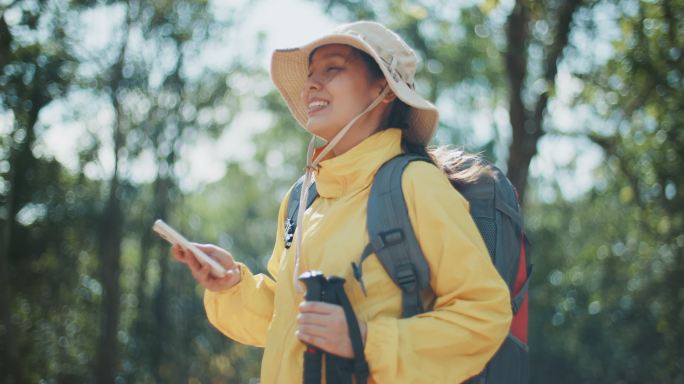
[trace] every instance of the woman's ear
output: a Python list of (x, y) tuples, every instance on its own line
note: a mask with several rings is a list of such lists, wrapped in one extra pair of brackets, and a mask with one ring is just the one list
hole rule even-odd
[(381, 102), (381, 104), (391, 104), (396, 98), (396, 96), (389, 86), (388, 81), (384, 78), (380, 79), (378, 79), (376, 84), (378, 88), (378, 94), (376, 98), (380, 96), (385, 89), (389, 88), (387, 94)]
[[(385, 97), (381, 102), (381, 103), (386, 104), (390, 104), (397, 98), (395, 94), (392, 90), (390, 90)], [(387, 84), (386, 86), (388, 86)]]

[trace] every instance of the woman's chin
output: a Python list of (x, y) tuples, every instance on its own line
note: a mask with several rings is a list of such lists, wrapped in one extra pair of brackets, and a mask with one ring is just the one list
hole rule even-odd
[(309, 123), (306, 128), (308, 132), (326, 141), (327, 142), (331, 141), (340, 129), (339, 127), (335, 128), (328, 125), (318, 124), (310, 122)]

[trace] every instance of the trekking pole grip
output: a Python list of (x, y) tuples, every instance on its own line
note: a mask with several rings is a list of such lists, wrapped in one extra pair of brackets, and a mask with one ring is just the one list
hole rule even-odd
[[(304, 353), (303, 384), (320, 384), (322, 376), (322, 351), (312, 345), (307, 345), (307, 349)], [(322, 301), (324, 288), (327, 281), (322, 272), (318, 271), (307, 271), (299, 276), (299, 280), (303, 282), (306, 286), (305, 301)]]

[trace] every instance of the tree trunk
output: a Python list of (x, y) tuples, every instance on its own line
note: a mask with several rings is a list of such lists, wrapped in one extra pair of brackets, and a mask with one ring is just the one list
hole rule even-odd
[(100, 335), (97, 349), (96, 376), (97, 382), (106, 384), (114, 383), (115, 373), (118, 367), (118, 348), (117, 335), (119, 323), (120, 299), (120, 259), (124, 220), (121, 206), (119, 168), (121, 162), (120, 155), (125, 143), (123, 128), (122, 108), (117, 94), (122, 84), (124, 64), (131, 19), (129, 14), (117, 62), (112, 69), (112, 77), (110, 82), (111, 96), (115, 117), (113, 137), (114, 169), (110, 182), (108, 200), (100, 222), (99, 240), (100, 277), (103, 289), (102, 306), (100, 322)]
[(16, 216), (22, 206), (31, 199), (31, 188), (28, 184), (36, 160), (31, 149), (36, 140), (35, 128), (40, 111), (49, 101), (45, 94), (37, 86), (27, 85), (27, 97), (32, 103), (32, 108), (28, 111), (14, 110), (16, 123), (26, 131), (24, 139), (20, 142), (15, 142), (12, 137), (8, 138), (10, 151), (10, 169), (8, 178), (10, 182), (7, 194), (6, 211), (2, 239), (2, 253), (0, 257), (0, 311), (4, 328), (4, 347), (2, 347), (3, 361), (7, 362), (6, 367), (0, 370), (4, 382), (11, 383), (20, 383), (24, 382), (22, 369), (26, 366), (22, 364), (17, 345), (18, 336), (14, 327), (11, 315), (12, 311), (12, 297), (17, 293), (12, 291), (10, 280), (10, 256), (17, 246), (13, 241), (16, 225)]
[[(166, 299), (159, 303), (159, 292), (155, 296), (154, 302), (155, 306), (152, 314), (149, 310), (149, 301), (144, 289), (147, 284), (147, 274), (148, 266), (153, 254), (158, 250), (159, 238), (150, 230), (143, 233), (141, 240), (141, 255), (138, 266), (138, 280), (136, 288), (137, 301), (137, 316), (134, 328), (134, 337), (139, 341), (135, 344), (140, 346), (136, 351), (136, 360), (141, 368), (154, 373), (155, 379), (159, 382), (158, 374), (162, 358), (162, 350), (161, 345), (166, 342), (157, 331), (159, 318), (159, 313), (165, 313)], [(168, 186), (169, 182), (164, 176), (158, 175), (153, 186), (153, 197), (151, 217), (155, 219), (159, 218), (166, 220), (168, 216)], [(160, 285), (165, 285), (166, 277), (165, 265), (161, 265)], [(167, 248), (162, 247), (160, 263), (164, 263), (164, 258), (168, 256)], [(155, 327), (150, 327), (149, 323), (154, 323)]]
[(8, 179), (11, 180), (8, 190), (6, 205), (6, 216), (3, 221), (2, 253), (0, 255), (0, 311), (2, 323), (2, 331), (0, 341), (1, 361), (4, 362), (0, 368), (0, 382), (11, 384), (22, 382), (21, 378), (16, 375), (20, 374), (18, 354), (15, 342), (15, 332), (11, 316), (12, 311), (11, 306), (11, 301), (12, 293), (9, 278), (9, 256), (11, 248), (12, 231), (16, 212), (16, 206), (14, 200), (14, 181), (16, 173), (14, 170), (17, 165), (10, 157), (10, 170)]
[(2, 252), (0, 255), (0, 312), (2, 315), (2, 337), (0, 340), (1, 361), (5, 362), (0, 369), (0, 381), (4, 383), (17, 383), (21, 380), (16, 376), (15, 369), (18, 365), (18, 355), (15, 342), (14, 333), (14, 329), (11, 316), (12, 311), (11, 306), (11, 302), (12, 293), (9, 278), (9, 261), (12, 244), (12, 235), (14, 223), (14, 219), (17, 211), (16, 207), (14, 190), (16, 187), (17, 172), (15, 170), (18, 166), (16, 159), (15, 151), (10, 148), (10, 167), (8, 178), (10, 181), (5, 204), (6, 215), (3, 222)]
[[(167, 353), (166, 346), (170, 344), (166, 342), (168, 338), (167, 330), (169, 326), (168, 314), (169, 292), (169, 286), (168, 281), (170, 260), (167, 248), (158, 248), (159, 252), (160, 278), (153, 304), (155, 326), (151, 345), (150, 358), (156, 382), (168, 382), (170, 373), (167, 368), (171, 365), (165, 364)], [(181, 123), (177, 134), (170, 144), (170, 150), (160, 163), (165, 165), (166, 172), (158, 173), (155, 188), (155, 199), (156, 217), (167, 219), (169, 212), (169, 206), (170, 192), (176, 188), (171, 176), (176, 160), (176, 142), (182, 135), (184, 127)], [(174, 69), (166, 80), (171, 80), (169, 84), (178, 95), (183, 95), (183, 81), (180, 74), (184, 58), (182, 51), (182, 44), (177, 43), (177, 50), (182, 53), (177, 57)], [(162, 155), (157, 144), (158, 155)]]
[(509, 103), (509, 117), (512, 129), (512, 141), (510, 146), (507, 172), (511, 181), (518, 191), (521, 203), (523, 203), (528, 173), (528, 169), (531, 158), (529, 149), (523, 150), (525, 146), (532, 146), (536, 149), (536, 142), (531, 141), (525, 132), (525, 124), (528, 119), (527, 112), (522, 99), (524, 83), (527, 73), (528, 28), (530, 13), (527, 2), (523, 0), (518, 0), (507, 20), (507, 37), (506, 68), (510, 86)]
[[(120, 300), (120, 255), (123, 230), (123, 215), (121, 211), (121, 204), (119, 196), (119, 182), (117, 169), (119, 160), (117, 155), (115, 159), (115, 171), (110, 183), (108, 202), (100, 223), (99, 255), (100, 259), (100, 275), (103, 291), (100, 325), (100, 336), (98, 344), (98, 353), (96, 377), (98, 383), (114, 383), (114, 376), (118, 363), (118, 352), (117, 333), (119, 320)], [(120, 141), (115, 139), (115, 149), (118, 153)]]
[[(7, 383), (12, 383), (13, 380), (11, 376), (9, 367), (16, 365), (16, 352), (13, 335), (13, 327), (11, 321), (11, 306), (10, 302), (11, 292), (9, 281), (9, 260), (10, 244), (12, 236), (11, 229), (13, 218), (12, 212), (14, 208), (12, 183), (10, 182), (6, 197), (5, 208), (5, 217), (2, 218), (2, 236), (0, 240), (0, 318), (1, 323), (0, 344), (0, 361), (6, 362), (0, 368), (0, 382)], [(12, 36), (6, 23), (3, 14), (0, 18), (0, 72), (3, 70), (11, 51), (11, 42)], [(10, 169), (6, 179), (12, 180), (14, 176), (14, 164), (10, 154)]]
[(151, 348), (151, 364), (156, 382), (166, 382), (170, 379), (169, 374), (164, 367), (165, 345), (166, 345), (168, 324), (167, 317), (168, 293), (168, 279), (169, 259), (166, 257), (162, 257), (159, 262), (160, 266), (160, 279), (154, 302), (154, 320), (155, 324), (154, 331), (155, 340)]
[(530, 21), (530, 9), (526, 0), (517, 0), (514, 8), (508, 18), (507, 27), (508, 49), (506, 55), (506, 67), (510, 88), (510, 99), (509, 116), (512, 129), (512, 140), (509, 151), (508, 167), (508, 176), (517, 190), (522, 205), (524, 204), (530, 164), (532, 159), (537, 153), (538, 142), (545, 133), (544, 128), (544, 119), (550, 94), (555, 86), (558, 64), (562, 57), (563, 51), (567, 45), (573, 17), (576, 11), (582, 4), (583, 0), (567, 0), (558, 9), (556, 30), (552, 44), (548, 47), (544, 63), (544, 78), (547, 86), (545, 91), (538, 98), (532, 111), (527, 110), (523, 102), (524, 85), (527, 73), (528, 26)]

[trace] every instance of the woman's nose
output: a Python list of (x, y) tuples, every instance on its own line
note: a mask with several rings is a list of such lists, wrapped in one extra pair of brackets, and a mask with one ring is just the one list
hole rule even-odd
[(321, 83), (316, 77), (312, 75), (313, 76), (308, 76), (304, 83), (300, 96), (302, 100), (307, 101), (309, 96), (309, 93), (313, 91), (317, 91), (321, 89)]
[(312, 90), (317, 90), (321, 88), (321, 82), (319, 78), (314, 74), (309, 76), (308, 76), (304, 83), (303, 91)]

